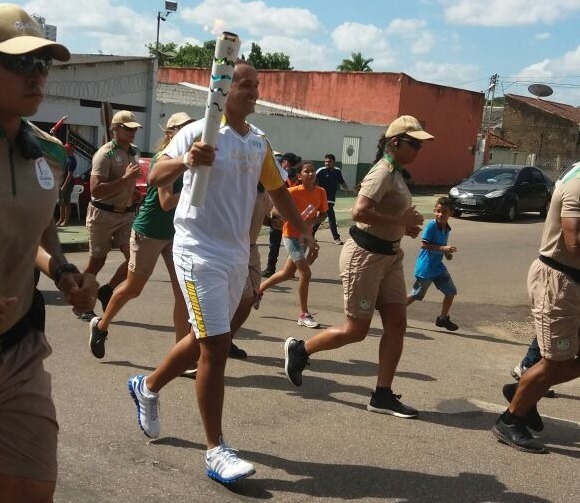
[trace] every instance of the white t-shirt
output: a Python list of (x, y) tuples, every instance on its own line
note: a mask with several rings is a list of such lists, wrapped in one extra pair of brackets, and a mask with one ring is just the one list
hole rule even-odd
[[(192, 176), (190, 169), (184, 173), (183, 187), (174, 218), (175, 232), (173, 250), (175, 255), (189, 256), (193, 263), (201, 264), (209, 262), (214, 266), (218, 264), (247, 264), (249, 259), (249, 229), (256, 196), (256, 187), (259, 180), (268, 191), (279, 189), (284, 184), (268, 141), (261, 131), (250, 125), (250, 131), (243, 137), (225, 122), (220, 128), (216, 144), (217, 149), (213, 167), (200, 169), (211, 169), (205, 202), (201, 208), (189, 205)], [(182, 157), (201, 136), (206, 120), (202, 119), (186, 126), (180, 130), (163, 153), (172, 158)]]

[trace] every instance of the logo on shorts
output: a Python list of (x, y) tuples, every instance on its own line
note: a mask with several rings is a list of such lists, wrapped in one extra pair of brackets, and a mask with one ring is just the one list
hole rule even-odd
[(571, 346), (571, 343), (570, 338), (561, 338), (556, 341), (556, 347), (559, 352), (565, 352), (569, 350)]
[(368, 311), (371, 307), (371, 302), (367, 299), (361, 299), (360, 302), (360, 308), (365, 311)]

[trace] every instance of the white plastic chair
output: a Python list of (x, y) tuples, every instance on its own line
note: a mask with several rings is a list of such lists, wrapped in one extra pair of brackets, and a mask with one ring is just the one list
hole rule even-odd
[(84, 190), (84, 186), (75, 184), (72, 189), (70, 200), (71, 204), (76, 206), (78, 220), (81, 221), (80, 199), (80, 195)]

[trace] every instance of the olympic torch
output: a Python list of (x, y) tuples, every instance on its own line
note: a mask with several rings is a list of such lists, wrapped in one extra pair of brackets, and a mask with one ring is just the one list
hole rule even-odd
[[(201, 140), (205, 143), (215, 147), (217, 136), (221, 123), (227, 98), (233, 77), (234, 69), (240, 47), (240, 39), (235, 33), (224, 32), (217, 38), (211, 74), (205, 117), (205, 124)], [(199, 166), (192, 170), (192, 185), (190, 195), (190, 205), (200, 208), (204, 204), (211, 168), (206, 166)]]

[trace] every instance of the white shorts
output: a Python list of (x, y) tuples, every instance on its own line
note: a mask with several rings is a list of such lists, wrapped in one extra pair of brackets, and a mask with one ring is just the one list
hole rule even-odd
[(174, 255), (174, 263), (178, 280), (188, 308), (190, 322), (197, 338), (202, 338), (224, 334), (230, 332), (230, 322), (238, 306), (248, 275), (248, 264), (233, 265), (215, 264), (210, 263), (200, 264), (194, 264), (189, 257)]

